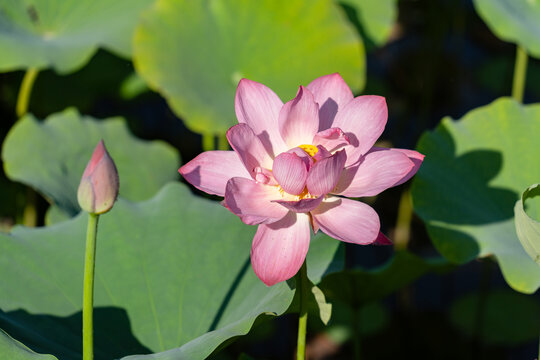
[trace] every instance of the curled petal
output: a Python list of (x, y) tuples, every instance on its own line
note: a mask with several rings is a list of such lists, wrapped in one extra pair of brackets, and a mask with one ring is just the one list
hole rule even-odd
[(347, 136), (341, 129), (337, 128), (330, 128), (325, 130), (321, 131), (314, 136), (313, 143), (315, 145), (321, 145), (330, 152), (334, 152), (343, 147), (351, 144)]
[(344, 108), (339, 110), (333, 123), (333, 127), (338, 127), (344, 131), (350, 141), (351, 145), (345, 147), (348, 156), (346, 167), (356, 162), (360, 156), (367, 153), (382, 133), (386, 124), (388, 113), (385, 99), (380, 96), (366, 95), (357, 97), (348, 103)]
[(389, 148), (391, 149), (374, 147), (369, 152), (382, 151), (396, 151), (406, 155), (413, 163), (414, 167), (398, 182), (394, 185), (396, 186), (404, 183), (414, 176), (420, 167), (422, 163), (425, 156), (417, 151), (405, 149), (395, 148)]
[(319, 126), (319, 131), (327, 129), (331, 127), (337, 112), (353, 99), (353, 95), (350, 89), (343, 79), (338, 73), (334, 73), (320, 77), (312, 81), (307, 87), (313, 94), (316, 102), (319, 104), (319, 117), (320, 121)]
[(197, 188), (207, 193), (224, 197), (226, 185), (229, 179), (233, 177), (237, 177), (250, 178), (250, 176), (237, 154), (233, 151), (207, 151), (199, 155), (179, 169), (179, 173), (190, 183)]
[(276, 186), (270, 186), (261, 184), (249, 179), (236, 177), (229, 180), (226, 187), (225, 200), (225, 206), (232, 212), (241, 218), (243, 222), (249, 225), (264, 223), (271, 223), (277, 221), (287, 214), (288, 210), (272, 201), (281, 198), (279, 191)]
[(305, 87), (301, 86), (295, 98), (284, 105), (279, 114), (279, 127), (281, 135), (285, 142), (290, 148), (305, 144), (309, 144), (318, 130), (318, 105), (314, 100), (313, 95)]
[(413, 169), (414, 164), (405, 154), (395, 151), (375, 151), (367, 154), (356, 164), (344, 170), (341, 175), (340, 179), (332, 193), (352, 197), (374, 196), (391, 187), (398, 185), (403, 178)]
[(310, 239), (309, 218), (308, 214), (289, 212), (284, 218), (272, 224), (261, 224), (258, 228), (252, 243), (251, 256), (251, 262), (255, 273), (267, 286), (271, 286), (279, 282), (287, 280), (294, 276), (297, 273), (305, 259), (309, 246)]
[(275, 180), (273, 176), (272, 171), (265, 168), (260, 167), (256, 167), (254, 170), (255, 176), (254, 178), (256, 181), (266, 185), (274, 185), (272, 186), (278, 185), (277, 181)]
[(287, 148), (279, 132), (278, 121), (279, 113), (283, 105), (282, 101), (271, 89), (260, 83), (246, 79), (242, 79), (239, 83), (237, 88), (235, 100), (235, 109), (237, 118), (239, 123), (246, 123), (254, 132), (258, 136), (267, 152), (273, 157), (277, 154), (286, 150)]
[(346, 152), (342, 150), (329, 157), (316, 162), (310, 170), (306, 182), (309, 193), (315, 196), (321, 196), (328, 193), (334, 189), (340, 178), (341, 173), (343, 170), (347, 157)]
[(321, 160), (329, 157), (332, 156), (332, 152), (331, 154), (325, 147), (321, 145), (317, 145), (318, 151), (313, 158), (315, 161), (319, 161)]
[(313, 158), (305, 151), (301, 148), (300, 147), (296, 147), (287, 151), (287, 153), (295, 154), (299, 156), (300, 158), (304, 163), (305, 164), (308, 171), (314, 163), (314, 158)]
[(330, 236), (339, 240), (352, 243), (365, 245), (375, 242), (379, 235), (380, 225), (379, 218), (376, 212), (369, 206), (361, 202), (344, 198), (330, 197), (322, 202), (317, 208), (312, 211), (313, 221), (317, 223), (321, 230)]
[(272, 164), (272, 159), (259, 139), (248, 125), (241, 123), (243, 124), (238, 124), (230, 128), (227, 132), (227, 138), (231, 146), (238, 155), (253, 178), (255, 175), (254, 170), (256, 167), (271, 168)]
[(307, 198), (296, 201), (276, 200), (273, 201), (283, 206), (287, 209), (294, 212), (305, 213), (309, 212), (317, 207), (322, 201), (323, 197), (317, 198)]
[(305, 187), (308, 172), (304, 161), (297, 155), (293, 153), (282, 153), (276, 157), (274, 161), (272, 170), (274, 177), (284, 191), (290, 194), (297, 195), (301, 194)]

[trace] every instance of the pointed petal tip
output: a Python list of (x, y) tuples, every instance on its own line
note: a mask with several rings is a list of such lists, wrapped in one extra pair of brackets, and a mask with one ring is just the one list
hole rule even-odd
[(373, 245), (379, 245), (383, 246), (388, 245), (393, 245), (392, 241), (381, 232), (379, 232), (378, 236), (372, 244)]

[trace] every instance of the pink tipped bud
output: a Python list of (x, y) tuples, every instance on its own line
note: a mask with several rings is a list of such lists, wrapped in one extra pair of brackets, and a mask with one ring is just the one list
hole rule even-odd
[(105, 213), (111, 209), (117, 197), (119, 188), (119, 180), (116, 167), (105, 146), (101, 139), (91, 157), (82, 176), (78, 191), (78, 202), (82, 209), (90, 213), (99, 214)]

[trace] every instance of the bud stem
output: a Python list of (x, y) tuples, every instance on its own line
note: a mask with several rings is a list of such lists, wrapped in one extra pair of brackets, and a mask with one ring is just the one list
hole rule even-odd
[(527, 62), (528, 58), (526, 50), (520, 45), (517, 45), (516, 50), (516, 58), (513, 79), (512, 93), (512, 97), (518, 102), (522, 103), (525, 89), (526, 78), (527, 68)]
[(307, 313), (308, 299), (308, 287), (307, 268), (305, 260), (302, 266), (296, 276), (296, 291), (299, 292), (299, 300), (300, 304), (299, 321), (297, 343), (297, 360), (305, 360), (306, 333), (308, 312)]
[(26, 114), (28, 110), (28, 106), (33, 85), (37, 76), (39, 71), (35, 68), (29, 68), (26, 72), (23, 78), (19, 92), (16, 105), (16, 114), (18, 118), (22, 117)]
[(94, 281), (95, 262), (96, 244), (97, 230), (99, 215), (95, 214), (89, 213), (86, 242), (85, 261), (83, 293), (83, 360), (93, 360), (93, 303)]

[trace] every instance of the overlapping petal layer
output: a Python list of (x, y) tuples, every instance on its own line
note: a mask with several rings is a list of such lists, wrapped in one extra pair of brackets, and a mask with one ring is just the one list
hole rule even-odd
[(274, 161), (272, 170), (274, 177), (280, 185), (283, 190), (290, 194), (297, 195), (301, 194), (305, 187), (308, 171), (305, 162), (299, 156), (294, 153), (283, 153), (278, 155)]
[(240, 177), (251, 178), (249, 173), (238, 156), (234, 151), (209, 151), (202, 153), (179, 169), (180, 174), (190, 183), (200, 190), (213, 195), (224, 196), (227, 182), (231, 177)]
[(309, 193), (315, 196), (322, 196), (332, 191), (337, 184), (344, 167), (347, 157), (345, 151), (342, 150), (337, 152), (331, 156), (316, 162), (312, 167), (308, 174), (306, 183)]
[(312, 81), (307, 87), (313, 94), (316, 102), (319, 104), (319, 131), (327, 129), (333, 126), (334, 119), (339, 109), (342, 108), (353, 99), (353, 95), (350, 89), (340, 75), (336, 73), (328, 75), (322, 76)]
[(242, 79), (238, 85), (235, 100), (235, 111), (239, 123), (246, 123), (260, 139), (268, 153), (274, 156), (287, 149), (279, 132), (278, 121), (279, 114), (283, 104), (279, 97), (270, 89), (264, 85), (257, 82), (246, 79)]
[(309, 216), (301, 213), (289, 212), (284, 218), (277, 222), (270, 224), (263, 224), (259, 226), (253, 240), (251, 252), (251, 263), (256, 274), (266, 285), (270, 286), (290, 278), (296, 274), (300, 268), (306, 256), (309, 246), (310, 237)]
[(180, 169), (181, 174), (197, 188), (210, 193), (225, 196), (224, 205), (244, 222), (251, 225), (258, 224), (258, 229), (253, 241), (251, 254), (253, 268), (258, 277), (269, 286), (292, 277), (300, 268), (308, 250), (310, 237), (310, 225), (316, 233), (320, 229), (338, 240), (363, 245), (370, 244), (387, 245), (392, 243), (380, 231), (380, 222), (377, 214), (369, 205), (333, 195), (357, 197), (373, 196), (390, 187), (404, 183), (414, 175), (423, 161), (423, 155), (411, 150), (378, 148), (373, 146), (384, 130), (388, 114), (385, 99), (379, 96), (360, 96), (355, 98), (339, 74), (331, 74), (315, 79), (306, 87), (301, 86), (295, 98), (284, 104), (274, 92), (262, 84), (244, 79), (239, 83), (235, 103), (239, 124), (228, 130), (227, 137), (234, 152), (211, 152), (203, 153)]
[(225, 205), (228, 209), (241, 218), (244, 223), (251, 225), (274, 222), (284, 217), (289, 210), (272, 201), (282, 198), (276, 186), (268, 186), (247, 178), (234, 177), (227, 182), (225, 194)]
[(347, 168), (343, 171), (335, 189), (333, 193), (351, 197), (357, 197), (374, 196), (387, 189), (396, 185), (409, 174), (414, 167), (414, 163), (403, 153), (395, 151), (384, 151), (380, 151), (370, 152), (364, 156), (355, 164)]
[(319, 124), (318, 105), (314, 100), (313, 94), (303, 86), (301, 86), (295, 98), (284, 105), (279, 114), (279, 129), (282, 137), (286, 144), (291, 148), (304, 144), (309, 144), (318, 130)]
[(353, 98), (344, 108), (339, 110), (333, 122), (333, 127), (339, 127), (347, 136), (351, 144), (345, 147), (347, 154), (347, 161), (346, 166), (353, 164), (358, 160), (360, 156), (365, 154), (370, 150), (382, 133), (386, 124), (388, 114), (385, 99), (379, 96), (366, 95)]
[(322, 231), (335, 238), (346, 242), (365, 245), (373, 243), (378, 237), (380, 226), (379, 218), (376, 212), (368, 205), (364, 203), (344, 198), (334, 197), (330, 197), (321, 203), (322, 204), (311, 212), (314, 221)]
[(266, 168), (271, 168), (273, 161), (260, 140), (255, 134), (253, 130), (246, 124), (239, 124), (230, 128), (227, 133), (227, 138), (231, 146), (241, 159), (245, 167), (253, 177), (255, 173), (255, 168), (259, 167)]

